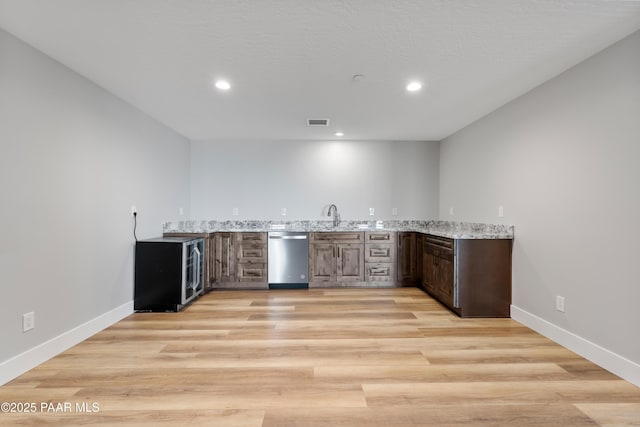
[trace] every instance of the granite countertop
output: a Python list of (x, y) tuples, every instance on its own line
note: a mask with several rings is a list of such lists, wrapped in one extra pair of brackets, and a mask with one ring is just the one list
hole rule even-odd
[(374, 221), (365, 221), (343, 220), (336, 228), (331, 220), (309, 220), (275, 221), (245, 220), (243, 221), (186, 221), (168, 222), (163, 225), (163, 233), (206, 233), (227, 231), (232, 232), (302, 231), (307, 232), (373, 231), (409, 231), (418, 232), (456, 239), (514, 239), (514, 225), (504, 225), (445, 221), (396, 220)]

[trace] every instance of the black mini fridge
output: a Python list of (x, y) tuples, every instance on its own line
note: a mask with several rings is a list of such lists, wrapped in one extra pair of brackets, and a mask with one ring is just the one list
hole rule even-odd
[(204, 287), (203, 263), (204, 245), (204, 239), (200, 238), (180, 237), (161, 237), (157, 238), (137, 241), (135, 248), (135, 270), (134, 311), (179, 311), (202, 294)]

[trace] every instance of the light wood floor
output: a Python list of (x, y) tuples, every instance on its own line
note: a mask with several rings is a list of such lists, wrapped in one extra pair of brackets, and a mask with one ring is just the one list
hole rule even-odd
[[(640, 425), (640, 389), (509, 319), (459, 319), (415, 287), (396, 289), (324, 289), (285, 291), (219, 291), (208, 294), (180, 313), (136, 313), (0, 388), (0, 402), (35, 402), (38, 406), (38, 414), (0, 414), (0, 425), (6, 425), (263, 426), (544, 426)], [(73, 405), (71, 412), (40, 413), (42, 403)], [(76, 403), (91, 409), (95, 401), (99, 413), (77, 413)]]

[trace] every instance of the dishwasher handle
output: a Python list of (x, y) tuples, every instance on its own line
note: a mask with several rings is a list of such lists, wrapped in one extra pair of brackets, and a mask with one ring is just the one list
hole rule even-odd
[(286, 236), (288, 235), (282, 236), (274, 236), (270, 235), (269, 238), (269, 239), (273, 239), (292, 240), (306, 240), (308, 236), (304, 235), (298, 235)]

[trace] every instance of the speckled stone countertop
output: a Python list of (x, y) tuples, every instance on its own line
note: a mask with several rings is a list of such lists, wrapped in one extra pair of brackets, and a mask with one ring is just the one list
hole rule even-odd
[(309, 232), (356, 231), (411, 231), (418, 232), (456, 239), (514, 239), (514, 225), (505, 225), (443, 221), (394, 220), (380, 221), (365, 221), (343, 220), (336, 228), (331, 220), (312, 220), (274, 221), (246, 220), (244, 221), (188, 221), (168, 222), (163, 225), (163, 233), (206, 233), (227, 231), (232, 232), (304, 231)]

